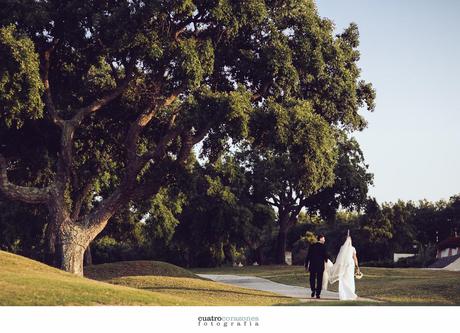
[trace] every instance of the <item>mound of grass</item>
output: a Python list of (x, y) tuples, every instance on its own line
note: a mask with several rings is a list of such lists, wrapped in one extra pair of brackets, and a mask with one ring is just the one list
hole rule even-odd
[(184, 300), (170, 295), (154, 293), (127, 287), (113, 285), (88, 279), (70, 274), (30, 259), (2, 251), (0, 251), (0, 305), (185, 305)]
[(155, 276), (178, 277), (182, 277), (199, 279), (203, 279), (195, 274), (183, 268), (165, 262), (141, 260), (143, 261), (126, 261), (103, 264), (88, 266), (84, 268), (84, 273), (86, 277), (97, 280), (107, 280), (119, 277), (132, 276)]
[[(0, 251), (0, 305), (268, 305), (297, 303), (295, 300), (267, 293), (223, 285), (193, 277), (182, 277), (158, 276), (118, 277), (111, 280), (112, 284), (73, 275), (24, 257)], [(170, 267), (162, 262), (161, 267)], [(122, 262), (117, 266), (123, 268)], [(163, 269), (164, 274), (169, 270)], [(101, 270), (99, 277), (103, 275)], [(196, 276), (190, 272), (189, 275)], [(177, 274), (178, 270), (174, 269)]]

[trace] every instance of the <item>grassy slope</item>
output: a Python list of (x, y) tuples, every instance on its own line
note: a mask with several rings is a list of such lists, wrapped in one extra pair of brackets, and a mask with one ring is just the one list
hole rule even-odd
[[(181, 272), (188, 277), (171, 277), (167, 276), (159, 277), (147, 276), (115, 277), (110, 281), (118, 285), (93, 280), (73, 275), (23, 257), (0, 251), (0, 305), (258, 305), (291, 304), (296, 302), (291, 299), (276, 296), (272, 294), (231, 287), (213, 282), (195, 278), (193, 274), (187, 271)], [(98, 266), (92, 267), (94, 276), (105, 277), (111, 272), (112, 276), (118, 276), (122, 274), (130, 274), (122, 264), (116, 264), (124, 272), (115, 274), (116, 268), (104, 266), (98, 274)], [(172, 265), (165, 264), (156, 269), (164, 274), (179, 274), (181, 269)], [(149, 264), (138, 265), (149, 268)], [(135, 273), (139, 273), (139, 268)]]
[[(422, 305), (426, 304), (435, 305), (460, 305), (460, 272), (453, 272), (436, 270), (369, 268), (365, 267), (361, 269), (364, 274), (363, 279), (356, 281), (357, 295), (380, 300), (392, 305), (402, 305), (406, 304), (415, 305)], [(203, 273), (251, 275), (266, 278), (273, 281), (292, 285), (305, 286), (308, 284), (308, 275), (302, 266), (249, 266), (239, 268), (227, 267), (216, 269), (198, 269), (192, 270), (196, 273)], [(337, 291), (337, 284), (332, 286), (331, 290)]]
[(100, 280), (105, 280), (127, 276), (151, 276), (149, 275), (157, 276), (180, 277), (184, 277), (202, 279), (201, 277), (183, 268), (165, 262), (155, 261), (147, 261), (143, 260), (141, 261), (127, 261), (96, 265), (89, 266), (85, 267), (85, 276), (91, 279)]
[(157, 294), (125, 287), (116, 286), (76, 276), (23, 257), (0, 251), (0, 305), (171, 305), (182, 304), (183, 300), (172, 296)]

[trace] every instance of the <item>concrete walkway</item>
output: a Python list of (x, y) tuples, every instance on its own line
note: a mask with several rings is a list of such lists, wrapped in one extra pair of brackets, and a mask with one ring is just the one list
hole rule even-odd
[[(197, 274), (200, 276), (217, 282), (224, 283), (240, 287), (271, 292), (285, 296), (296, 298), (303, 302), (312, 301), (329, 301), (333, 300), (335, 301), (339, 300), (338, 293), (330, 291), (321, 291), (321, 299), (311, 298), (311, 292), (310, 288), (281, 284), (263, 278), (252, 276), (227, 275), (205, 274)], [(363, 298), (358, 298), (358, 301), (374, 301), (374, 300)]]
[(455, 271), (460, 271), (460, 258), (459, 258), (447, 266), (443, 268), (444, 270)]

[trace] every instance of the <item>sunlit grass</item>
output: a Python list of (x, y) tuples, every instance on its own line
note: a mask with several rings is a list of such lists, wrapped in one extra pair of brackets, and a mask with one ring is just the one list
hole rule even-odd
[[(358, 296), (379, 300), (388, 305), (460, 305), (460, 272), (452, 272), (440, 270), (410, 269), (382, 268), (364, 268), (360, 270), (365, 274), (361, 280), (356, 280), (356, 287)], [(229, 274), (257, 276), (281, 283), (292, 285), (308, 287), (308, 274), (302, 266), (288, 266), (271, 265), (267, 266), (225, 267), (214, 269), (194, 269), (193, 272), (207, 274)], [(333, 291), (337, 291), (337, 283), (329, 288)]]
[[(76, 276), (23, 257), (0, 251), (0, 305), (262, 305), (297, 304), (297, 300), (263, 292), (229, 286), (202, 279), (188, 271), (173, 265), (157, 262), (133, 262), (110, 264), (92, 267), (88, 270), (92, 276), (109, 281), (105, 282)], [(134, 274), (146, 273), (142, 276), (122, 276)], [(152, 272), (156, 272), (160, 276), (149, 276)]]
[(190, 305), (233, 305), (237, 306), (242, 305), (271, 305), (284, 304), (288, 305), (298, 303), (295, 299), (282, 296), (277, 296), (271, 293), (249, 289), (235, 287), (225, 284), (192, 278), (151, 276), (127, 276), (108, 280), (107, 282), (119, 285), (128, 286), (136, 288), (179, 297)]

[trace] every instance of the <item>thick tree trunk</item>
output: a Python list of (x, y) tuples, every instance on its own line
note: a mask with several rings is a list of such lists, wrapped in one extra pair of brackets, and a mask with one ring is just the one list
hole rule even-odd
[(256, 260), (259, 265), (261, 265), (265, 264), (265, 260), (262, 248), (262, 246), (259, 246), (259, 247), (255, 249), (255, 254)]
[(287, 234), (290, 226), (289, 224), (290, 220), (290, 215), (289, 210), (285, 209), (279, 211), (279, 218), (278, 220), (279, 228), (275, 251), (275, 263), (283, 265), (286, 264), (285, 255), (287, 238)]
[(284, 228), (280, 228), (278, 235), (276, 244), (275, 263), (283, 265), (286, 264), (285, 257), (286, 246), (287, 236), (287, 230), (284, 230)]
[(84, 256), (85, 248), (79, 244), (74, 242), (68, 242), (60, 244), (61, 248), (61, 269), (62, 269), (68, 272), (73, 273), (77, 275), (83, 276), (83, 260)]
[(276, 244), (275, 261), (278, 264), (286, 264), (285, 254), (287, 245), (287, 235), (291, 227), (296, 223), (298, 214), (300, 213), (301, 207), (300, 205), (293, 210), (285, 209), (280, 209), (279, 220), (278, 219), (279, 227), (279, 231)]
[(71, 273), (82, 276), (83, 272), (84, 255), (85, 251), (93, 237), (92, 236), (90, 230), (82, 227), (77, 223), (70, 220), (66, 220), (59, 226), (58, 235), (58, 253), (60, 261), (60, 268)]

